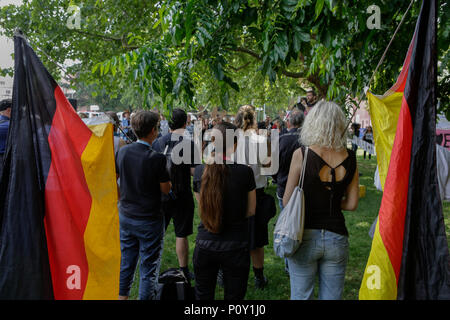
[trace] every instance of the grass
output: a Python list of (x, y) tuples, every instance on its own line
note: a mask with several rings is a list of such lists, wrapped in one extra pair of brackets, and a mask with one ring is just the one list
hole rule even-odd
[[(377, 216), (383, 194), (375, 188), (373, 178), (376, 167), (376, 158), (368, 159), (363, 159), (362, 153), (359, 149), (357, 158), (360, 175), (360, 184), (366, 187), (366, 196), (360, 199), (357, 211), (344, 213), (349, 234), (349, 259), (346, 271), (346, 276), (343, 295), (344, 300), (357, 300), (361, 282), (371, 247), (371, 239), (368, 234), (370, 227)], [(289, 279), (284, 270), (284, 261), (274, 254), (272, 244), (273, 229), (279, 212), (278, 201), (276, 201), (278, 210), (277, 215), (269, 223), (269, 245), (265, 247), (265, 261), (264, 272), (269, 280), (268, 286), (263, 290), (254, 289), (253, 270), (250, 270), (246, 300), (288, 300), (290, 296), (290, 290)], [(178, 262), (175, 251), (175, 237), (172, 223), (168, 229), (165, 237), (164, 248), (161, 265), (161, 272), (172, 267), (178, 267)], [(192, 257), (199, 220), (196, 203), (196, 212), (194, 220), (194, 234), (189, 237), (190, 247), (189, 264), (190, 270), (193, 270), (192, 263)], [(450, 203), (446, 202), (443, 207), (448, 242), (450, 238)], [(138, 299), (138, 273), (137, 271), (131, 292), (130, 299)], [(270, 184), (265, 190), (276, 198), (276, 185)], [(216, 299), (223, 299), (223, 289), (216, 287)]]

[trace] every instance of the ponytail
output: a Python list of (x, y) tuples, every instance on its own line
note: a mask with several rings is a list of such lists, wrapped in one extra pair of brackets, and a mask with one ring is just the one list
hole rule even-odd
[(253, 106), (249, 105), (245, 105), (241, 107), (240, 108), (236, 116), (236, 125), (240, 128), (245, 132), (249, 129), (256, 129), (255, 113), (255, 109)]
[(225, 164), (212, 164), (210, 165), (206, 165), (202, 178), (200, 193), (200, 201), (199, 205), (200, 209), (200, 219), (207, 230), (212, 233), (220, 233), (222, 228), (223, 206), (223, 196), (225, 188), (227, 169)]
[[(205, 228), (212, 233), (219, 233), (222, 231), (223, 223), (223, 197), (225, 190), (228, 172), (227, 164), (212, 163), (214, 164), (206, 164), (201, 180), (199, 210), (200, 214), (200, 218)], [(214, 151), (224, 155), (225, 155), (227, 146), (226, 137), (226, 130), (229, 129), (236, 130), (236, 126), (226, 122), (222, 122), (222, 123), (213, 127), (222, 133), (223, 143), (223, 149)]]

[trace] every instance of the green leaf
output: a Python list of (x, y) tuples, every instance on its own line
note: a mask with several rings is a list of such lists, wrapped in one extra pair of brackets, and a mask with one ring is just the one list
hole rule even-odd
[(269, 36), (267, 30), (264, 34), (263, 49), (264, 52), (267, 52), (269, 47)]
[(277, 42), (275, 47), (280, 58), (280, 59), (284, 61), (289, 51), (289, 46), (287, 36), (288, 35), (284, 32), (278, 37)]
[(313, 20), (317, 20), (317, 19), (321, 12), (322, 12), (325, 0), (318, 0), (316, 1), (315, 12), (315, 19)]
[(300, 36), (299, 33), (295, 32), (293, 36), (293, 41), (292, 41), (294, 52), (296, 53), (300, 52), (301, 47), (301, 43), (302, 41)]
[(92, 69), (92, 74), (94, 74), (97, 70), (101, 64), (102, 63), (97, 63)]
[(240, 90), (239, 85), (230, 78), (231, 77), (225, 76), (224, 79), (225, 82), (236, 91), (239, 92)]
[(197, 33), (196, 36), (196, 37), (198, 40), (199, 44), (203, 47), (205, 46), (205, 43), (203, 37), (201, 33)]
[(210, 40), (212, 40), (212, 37), (211, 36), (206, 29), (202, 27), (198, 27), (197, 29), (207, 38)]
[(109, 70), (111, 65), (111, 61), (110, 60), (105, 63), (104, 74), (107, 74)]
[(306, 42), (310, 42), (311, 38), (309, 33), (304, 32), (300, 31), (299, 33), (298, 31), (298, 36), (301, 41)]
[(215, 63), (217, 64), (213, 65), (213, 72), (216, 78), (216, 79), (220, 81), (224, 79), (224, 72), (221, 64), (219, 63)]

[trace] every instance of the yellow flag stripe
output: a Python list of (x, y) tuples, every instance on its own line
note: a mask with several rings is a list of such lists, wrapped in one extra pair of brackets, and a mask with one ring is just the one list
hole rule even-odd
[(368, 92), (367, 94), (369, 105), (369, 111), (372, 123), (374, 138), (375, 149), (376, 147), (378, 170), (383, 191), (389, 165), (390, 159), (396, 133), (397, 125), (403, 97), (403, 92), (396, 92), (380, 97)]
[(397, 297), (397, 282), (393, 267), (390, 261), (389, 256), (384, 245), (379, 229), (379, 220), (377, 223), (375, 232), (369, 257), (364, 274), (359, 293), (359, 300), (395, 300)]
[(119, 221), (117, 203), (117, 192), (113, 145), (113, 127), (110, 123), (90, 126), (93, 134), (81, 158), (87, 184), (91, 195), (92, 201), (89, 219), (84, 234), (85, 247), (89, 270), (88, 278), (83, 299), (88, 300), (105, 300), (118, 298), (120, 266), (120, 248)]

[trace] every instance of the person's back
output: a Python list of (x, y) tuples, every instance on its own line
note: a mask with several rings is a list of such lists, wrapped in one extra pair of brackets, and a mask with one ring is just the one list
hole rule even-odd
[(164, 235), (164, 218), (160, 211), (161, 192), (168, 195), (171, 186), (166, 168), (166, 160), (164, 156), (152, 150), (151, 145), (158, 133), (158, 115), (148, 111), (142, 111), (135, 114), (131, 122), (132, 128), (139, 140), (135, 143), (125, 146), (119, 150), (116, 160), (116, 168), (120, 181), (120, 198), (119, 211), (121, 254), (121, 267), (120, 276), (119, 299), (128, 299), (138, 260), (140, 260), (140, 276), (139, 299), (144, 300), (155, 298)]
[(326, 229), (339, 234), (348, 235), (343, 214), (341, 208), (341, 202), (347, 190), (347, 188), (353, 179), (356, 168), (356, 158), (355, 154), (352, 150), (344, 149), (338, 151), (331, 149), (326, 149), (315, 146), (310, 146), (307, 160), (307, 166), (305, 170), (304, 190), (305, 196), (305, 210), (308, 214), (305, 217), (305, 228), (312, 229)]
[(120, 209), (124, 214), (135, 217), (160, 217), (160, 203), (161, 193), (159, 184), (162, 178), (169, 180), (165, 170), (165, 164), (166, 160), (163, 155), (154, 151), (148, 146), (141, 143), (135, 142), (121, 148), (118, 153), (116, 161), (121, 184), (120, 189)]
[(255, 183), (252, 169), (245, 165), (220, 163), (230, 161), (226, 156), (228, 151), (234, 152), (235, 144), (226, 144), (226, 129), (236, 130), (235, 126), (225, 122), (215, 127), (222, 133), (222, 150), (215, 148), (215, 156), (222, 160), (218, 163), (214, 162), (196, 167), (194, 175), (194, 190), (199, 206), (199, 211), (201, 222), (199, 226), (193, 260), (196, 285), (196, 299), (201, 300), (214, 300), (216, 282), (219, 270), (223, 270), (224, 300), (242, 300), (246, 294), (250, 263), (249, 245), (250, 238), (248, 218), (253, 216), (256, 204)]
[(291, 162), (293, 153), (297, 149), (301, 146), (300, 139), (300, 128), (302, 125), (304, 120), (304, 116), (303, 112), (297, 111), (292, 111), (288, 120), (289, 129), (287, 133), (280, 136), (279, 141), (279, 168), (275, 178), (277, 186), (277, 196), (280, 201), (280, 209), (283, 208), (282, 204), (282, 200), (284, 193), (288, 177)]
[(176, 250), (180, 268), (189, 280), (192, 276), (188, 267), (188, 261), (189, 247), (188, 236), (193, 233), (193, 221), (195, 206), (191, 188), (191, 175), (195, 166), (195, 147), (193, 142), (185, 129), (187, 124), (187, 115), (185, 111), (177, 108), (173, 110), (171, 119), (168, 124), (172, 132), (170, 132), (157, 139), (152, 146), (155, 151), (159, 152), (165, 156), (167, 160), (167, 165), (172, 185), (172, 189), (169, 196), (163, 196), (163, 201), (161, 207), (165, 217), (165, 225), (166, 231), (171, 220), (173, 221), (176, 239)]
[[(176, 131), (174, 132), (170, 132), (165, 135), (158, 138), (152, 145), (153, 150), (166, 156), (166, 160), (169, 156), (171, 159), (170, 171), (169, 173), (171, 177), (172, 187), (174, 193), (181, 198), (188, 196), (192, 197), (191, 184), (191, 168), (195, 168), (194, 154), (195, 150), (193, 141), (185, 134)], [(190, 149), (189, 159), (185, 163), (183, 151)], [(180, 157), (182, 162), (180, 163), (173, 163), (173, 157)], [(181, 151), (178, 153), (173, 153), (172, 152), (176, 145), (178, 147), (175, 149)], [(167, 153), (172, 153), (168, 156)]]
[(319, 299), (333, 300), (342, 298), (346, 267), (349, 253), (348, 235), (342, 210), (356, 211), (359, 195), (358, 173), (355, 152), (345, 149), (346, 141), (346, 131), (347, 121), (343, 112), (336, 103), (321, 101), (313, 108), (305, 119), (301, 133), (301, 142), (305, 147), (296, 150), (293, 155), (283, 201), (286, 206), (299, 182), (303, 164), (306, 160), (303, 189), (305, 202), (305, 226), (301, 245), (292, 257), (288, 257), (288, 262), (291, 286), (291, 299), (311, 299), (314, 293), (315, 277), (319, 275)]
[[(221, 242), (234, 242), (237, 248), (248, 247), (249, 243), (249, 235), (247, 213), (247, 193), (254, 189), (254, 183), (253, 172), (248, 166), (240, 164), (226, 164), (226, 179), (223, 194), (223, 208), (222, 227), (220, 233), (212, 233), (207, 230), (202, 222), (199, 223), (197, 240), (207, 240)], [(200, 165), (195, 170), (193, 184), (194, 182), (194, 192), (200, 193), (201, 188), (202, 178), (205, 170), (205, 165)]]

